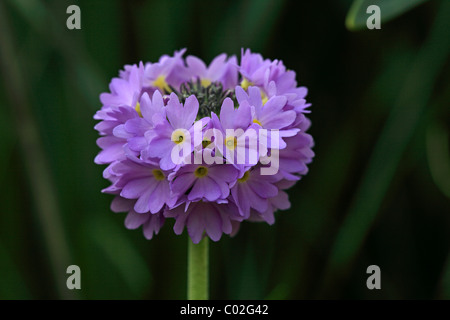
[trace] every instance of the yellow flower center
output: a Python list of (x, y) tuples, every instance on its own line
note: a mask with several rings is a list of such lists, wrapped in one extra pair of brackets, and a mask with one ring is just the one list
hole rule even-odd
[(229, 150), (234, 150), (237, 146), (237, 138), (234, 136), (228, 136), (225, 140), (225, 144), (226, 148), (231, 149)]
[(194, 171), (194, 175), (198, 178), (201, 178), (207, 175), (208, 174), (208, 170), (207, 167), (201, 166), (200, 166)]
[(165, 79), (165, 76), (163, 75), (159, 75), (156, 80), (153, 81), (153, 86), (157, 87), (162, 91), (170, 92), (171, 90)]
[(261, 92), (262, 104), (265, 105), (267, 103), (268, 99), (267, 95), (265, 94), (263, 90), (261, 90)]
[(262, 128), (262, 125), (260, 121), (256, 119), (255, 120), (254, 118), (253, 123), (255, 123), (261, 126)]
[(172, 136), (171, 134), (171, 139), (174, 143), (178, 144), (183, 143), (183, 142), (185, 139), (185, 135), (183, 131), (178, 129), (178, 130), (173, 131)]
[(203, 140), (202, 142), (202, 146), (203, 148), (207, 148), (211, 143), (211, 141), (209, 140)]
[(207, 87), (212, 84), (211, 80), (210, 80), (206, 78), (202, 79), (201, 80), (201, 85), (206, 88)]
[(241, 82), (240, 86), (245, 90), (247, 90), (249, 86), (252, 86), (253, 84), (253, 83), (244, 78)]
[(246, 171), (243, 176), (242, 178), (238, 179), (238, 182), (241, 183), (246, 182), (248, 179), (250, 175), (249, 171)]
[(160, 181), (165, 179), (165, 176), (163, 172), (159, 169), (153, 169), (152, 171), (153, 175), (156, 180)]
[(141, 111), (140, 107), (140, 103), (138, 102), (137, 101), (135, 108), (136, 111), (140, 117), (143, 117)]

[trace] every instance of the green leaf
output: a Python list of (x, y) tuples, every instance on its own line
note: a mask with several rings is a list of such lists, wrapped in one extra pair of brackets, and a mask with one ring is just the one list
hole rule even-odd
[(381, 22), (383, 23), (391, 20), (411, 9), (414, 7), (427, 1), (428, 0), (355, 0), (352, 5), (347, 15), (345, 23), (347, 28), (352, 31), (361, 30), (366, 28), (366, 22), (370, 14), (366, 12), (368, 7), (371, 5), (376, 5), (380, 7), (381, 17)]

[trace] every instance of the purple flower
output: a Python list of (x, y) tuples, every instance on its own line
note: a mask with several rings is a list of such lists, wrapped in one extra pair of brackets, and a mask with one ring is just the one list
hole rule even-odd
[(271, 226), (275, 221), (274, 212), (277, 210), (286, 210), (290, 208), (290, 203), (288, 198), (288, 194), (283, 190), (291, 187), (295, 182), (290, 181), (286, 180), (281, 180), (275, 184), (279, 190), (277, 194), (273, 197), (267, 199), (268, 203), (267, 209), (263, 212), (259, 212), (255, 209), (251, 209), (250, 214), (249, 221), (262, 221), (266, 222)]
[[(285, 96), (273, 96), (263, 105), (263, 104), (259, 89), (255, 87), (248, 87), (248, 94), (240, 87), (236, 87), (236, 98), (241, 105), (245, 102), (249, 103), (252, 107), (252, 121), (264, 129), (276, 130), (279, 137), (276, 142), (274, 141), (276, 147), (282, 149), (286, 147), (286, 144), (282, 138), (294, 136), (300, 129), (288, 127), (295, 121), (297, 114), (292, 110), (284, 110), (287, 100)], [(271, 140), (271, 136), (264, 136), (270, 142), (267, 142), (269, 149), (272, 144)]]
[(268, 199), (277, 195), (279, 190), (274, 184), (276, 182), (280, 179), (278, 175), (261, 175), (258, 167), (256, 167), (248, 170), (239, 178), (231, 190), (231, 198), (238, 208), (241, 215), (245, 218), (249, 217), (251, 208), (261, 213), (268, 209)]
[(166, 91), (170, 92), (172, 90), (168, 87), (170, 85), (178, 87), (182, 83), (189, 80), (189, 72), (184, 63), (182, 57), (186, 49), (184, 49), (175, 52), (173, 57), (165, 55), (161, 57), (157, 63), (149, 63), (145, 65), (145, 70), (144, 72), (145, 76), (146, 84), (151, 87), (155, 87), (163, 92)]
[(211, 117), (212, 117), (211, 124), (214, 138), (223, 137), (220, 139), (216, 139), (213, 144), (222, 155), (224, 156), (228, 163), (237, 164), (239, 159), (242, 159), (241, 164), (250, 165), (256, 165), (258, 161), (259, 157), (258, 153), (257, 132), (258, 127), (252, 122), (252, 109), (248, 103), (241, 103), (236, 109), (232, 100), (228, 98), (223, 101), (220, 111), (220, 120), (213, 111)]
[(279, 151), (279, 161), (280, 173), (285, 179), (292, 180), (299, 180), (301, 175), (305, 175), (308, 171), (307, 165), (311, 162), (315, 152), (312, 151), (313, 141), (312, 137), (306, 133), (301, 132), (293, 137), (286, 138), (286, 143), (287, 147), (284, 149)]
[(232, 89), (237, 85), (238, 77), (238, 69), (237, 60), (235, 56), (230, 57), (228, 60), (225, 54), (221, 54), (214, 59), (208, 67), (206, 65), (202, 60), (194, 56), (188, 56), (186, 59), (189, 71), (193, 78), (200, 78), (202, 86), (208, 87), (211, 83), (220, 81), (225, 89)]
[(114, 136), (118, 138), (127, 139), (128, 147), (139, 154), (144, 149), (147, 147), (147, 140), (145, 137), (145, 133), (154, 127), (153, 116), (156, 119), (160, 119), (166, 117), (166, 111), (161, 93), (159, 91), (155, 91), (153, 95), (153, 99), (150, 99), (147, 93), (143, 94), (138, 104), (137, 110), (140, 117), (134, 117), (128, 120), (124, 124), (120, 124), (115, 127), (113, 131)]
[(239, 71), (243, 78), (241, 83), (241, 87), (246, 90), (249, 86), (253, 86), (255, 85), (260, 86), (264, 86), (264, 80), (265, 76), (268, 71), (272, 61), (263, 58), (260, 54), (252, 53), (249, 48), (244, 52), (242, 49), (241, 58), (241, 62)]
[(158, 234), (165, 221), (162, 211), (155, 214), (147, 213), (141, 214), (131, 210), (127, 215), (125, 220), (125, 224), (126, 228), (131, 229), (136, 229), (142, 226), (143, 228), (143, 233), (146, 239), (151, 240), (153, 236)]
[(125, 106), (120, 107), (112, 107), (105, 111), (103, 120), (95, 126), (95, 129), (99, 131), (103, 136), (97, 139), (97, 144), (102, 150), (96, 157), (94, 161), (98, 164), (107, 164), (125, 159), (125, 155), (123, 149), (124, 144), (128, 141), (122, 137), (113, 136), (113, 131), (128, 120), (136, 118), (138, 116), (133, 109)]
[(185, 227), (193, 242), (198, 243), (205, 235), (217, 242), (223, 234), (236, 235), (243, 220), (274, 223), (276, 210), (288, 210), (290, 204), (286, 190), (306, 174), (313, 157), (313, 139), (307, 132), (310, 126), (307, 109), (311, 104), (306, 101), (307, 89), (297, 85), (295, 72), (287, 70), (282, 61), (265, 59), (259, 54), (243, 49), (240, 65), (235, 56), (218, 55), (208, 66), (200, 59), (191, 55), (183, 59), (184, 49), (171, 56), (164, 55), (155, 63), (142, 63), (126, 66), (110, 84), (110, 91), (99, 95), (103, 106), (93, 117), (100, 121), (94, 128), (101, 134), (96, 143), (101, 149), (94, 162), (107, 165), (102, 175), (112, 183), (103, 192), (114, 195), (110, 210), (117, 212), (128, 212), (124, 224), (129, 230), (141, 227), (146, 238), (150, 239), (159, 232), (166, 219), (175, 219), (174, 232), (181, 235)]
[(103, 93), (100, 95), (100, 99), (103, 105), (102, 109), (107, 108), (113, 106), (128, 106), (134, 108), (140, 96), (143, 85), (143, 65), (138, 66), (134, 65), (126, 69), (128, 70), (126, 74), (122, 73), (127, 78), (113, 78), (109, 86), (111, 93)]
[[(148, 142), (147, 146), (143, 151), (143, 155), (146, 159), (151, 158), (160, 158), (159, 165), (164, 170), (173, 170), (178, 163), (173, 161), (173, 150), (177, 150), (177, 156), (186, 147), (191, 148), (193, 141), (193, 125), (198, 112), (199, 105), (197, 99), (193, 96), (188, 97), (183, 106), (180, 102), (176, 94), (172, 93), (165, 109), (167, 117), (159, 117), (159, 119), (153, 119), (156, 123), (154, 128), (146, 132), (145, 136)], [(189, 153), (183, 156), (189, 156)]]
[(130, 157), (128, 159), (115, 163), (109, 170), (119, 178), (110, 187), (105, 189), (104, 192), (115, 192), (120, 189), (120, 197), (127, 199), (136, 199), (133, 210), (138, 213), (157, 213), (166, 205), (170, 207), (174, 205), (176, 200), (172, 194), (167, 177), (168, 173), (160, 169), (157, 165), (146, 163), (141, 160)]
[(111, 204), (111, 210), (114, 212), (128, 212), (128, 213), (124, 222), (126, 228), (131, 229), (136, 229), (141, 226), (143, 226), (143, 231), (144, 235), (148, 240), (152, 239), (153, 235), (158, 233), (160, 229), (163, 225), (165, 221), (163, 214), (164, 209), (158, 212), (153, 214), (149, 212), (145, 213), (138, 213), (133, 209), (137, 200), (131, 199), (127, 199), (120, 196), (116, 196), (113, 200)]
[(251, 86), (255, 86), (259, 88), (263, 104), (269, 99), (274, 96), (283, 96), (287, 98), (286, 110), (295, 110), (297, 114), (302, 113), (309, 113), (307, 109), (311, 104), (306, 103), (305, 99), (307, 92), (306, 87), (297, 87), (296, 75), (294, 71), (286, 69), (282, 61), (265, 59), (259, 54), (253, 53), (248, 49), (242, 53), (241, 65), (239, 71), (243, 77), (243, 79), (240, 85), (245, 91)]
[(171, 188), (174, 193), (178, 195), (182, 195), (187, 194), (187, 201), (197, 201), (204, 200), (212, 202), (213, 201), (224, 200), (230, 195), (230, 185), (235, 183), (239, 172), (236, 168), (230, 165), (197, 165), (193, 164), (183, 166), (170, 175), (171, 183)]
[(242, 221), (242, 219), (239, 215), (236, 207), (232, 203), (226, 204), (219, 204), (215, 202), (206, 202), (200, 201), (198, 202), (190, 203), (185, 211), (184, 206), (179, 206), (174, 209), (165, 211), (164, 215), (167, 217), (175, 218), (174, 232), (179, 235), (183, 232), (184, 227), (186, 227), (189, 235), (194, 243), (199, 243), (202, 238), (204, 233), (214, 241), (219, 241), (223, 233), (228, 234), (233, 233), (233, 229), (237, 227), (236, 222)]

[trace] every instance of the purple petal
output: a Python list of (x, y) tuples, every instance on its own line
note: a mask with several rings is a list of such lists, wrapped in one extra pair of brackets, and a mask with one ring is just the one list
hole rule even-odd
[(160, 211), (165, 203), (167, 196), (168, 192), (166, 192), (166, 188), (169, 192), (169, 188), (168, 184), (164, 183), (160, 181), (161, 182), (158, 182), (155, 188), (150, 197), (149, 206), (149, 211), (152, 213), (156, 213)]
[(133, 211), (132, 211), (127, 214), (124, 224), (126, 228), (131, 229), (135, 229), (139, 227), (147, 221), (149, 217), (149, 214), (140, 214)]
[(269, 199), (269, 201), (272, 205), (278, 209), (285, 210), (289, 209), (291, 205), (289, 199), (288, 200), (288, 195), (286, 192), (282, 191), (280, 191), (277, 196), (274, 197)]
[(204, 227), (203, 214), (200, 212), (191, 212), (187, 221), (187, 227), (188, 233), (191, 238), (193, 242), (193, 243), (198, 244), (201, 240), (203, 236)]
[(223, 68), (226, 67), (226, 54), (220, 54), (219, 56), (215, 57), (208, 67), (207, 77), (211, 80), (214, 81), (218, 80), (224, 73), (227, 70)]
[(146, 190), (138, 199), (134, 207), (134, 210), (138, 213), (145, 213), (150, 211), (150, 209), (149, 207), (151, 195), (154, 188), (153, 186), (153, 188)]
[(125, 198), (130, 199), (136, 199), (142, 196), (143, 193), (150, 188), (152, 184), (154, 184), (153, 180), (149, 177), (145, 177), (139, 179), (133, 180), (127, 183), (123, 188), (120, 195)]
[(183, 194), (191, 187), (195, 180), (195, 176), (191, 173), (187, 173), (176, 177), (171, 184), (172, 191), (176, 194)]
[(204, 62), (200, 59), (194, 56), (188, 56), (186, 59), (186, 63), (191, 72), (193, 76), (198, 76), (202, 78), (206, 78), (207, 68)]
[(114, 212), (125, 212), (129, 211), (133, 207), (135, 200), (126, 199), (120, 196), (116, 196), (113, 200), (111, 204), (111, 210)]
[(256, 180), (256, 179), (253, 181), (249, 180), (248, 183), (249, 186), (253, 191), (256, 194), (260, 197), (265, 199), (276, 196), (278, 193), (278, 188), (272, 184), (268, 182), (261, 179)]
[(209, 167), (208, 170), (208, 176), (212, 178), (217, 181), (221, 181), (232, 182), (236, 180), (238, 175), (238, 170), (233, 166), (229, 164), (225, 164), (221, 165), (218, 165)]
[(158, 234), (165, 221), (164, 217), (160, 214), (153, 214), (149, 219), (144, 225), (143, 228), (143, 232), (146, 239), (150, 240), (152, 239), (154, 234)]
[(219, 214), (213, 210), (212, 206), (210, 206), (210, 210), (203, 213), (206, 232), (211, 239), (211, 240), (216, 241), (220, 240), (220, 239), (222, 235), (222, 222)]
[(147, 150), (147, 155), (151, 157), (158, 157), (163, 158), (166, 154), (170, 154), (174, 144), (169, 138), (165, 137), (157, 137), (153, 139), (152, 139)]
[(213, 180), (208, 177), (204, 177), (202, 178), (198, 178), (195, 182), (191, 191), (189, 192), (188, 197), (189, 200), (193, 201), (205, 198), (209, 201), (214, 201), (218, 199), (221, 195), (221, 191), (219, 187)]
[(183, 110), (181, 116), (183, 119), (183, 128), (189, 129), (191, 127), (195, 120), (197, 116), (199, 108), (199, 104), (197, 99), (194, 95), (190, 95), (185, 101)]

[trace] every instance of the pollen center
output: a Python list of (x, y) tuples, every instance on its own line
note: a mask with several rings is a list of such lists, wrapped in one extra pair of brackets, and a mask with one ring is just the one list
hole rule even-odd
[(265, 94), (263, 90), (261, 90), (261, 93), (262, 105), (265, 105), (269, 99), (268, 98), (266, 94)]
[(137, 102), (135, 108), (136, 111), (140, 117), (143, 117), (141, 111), (140, 104), (141, 103)]
[(161, 91), (166, 92), (171, 92), (171, 90), (165, 79), (165, 76), (163, 75), (159, 75), (156, 80), (153, 81), (153, 86), (158, 87)]
[(206, 78), (202, 78), (204, 79), (201, 79), (201, 85), (206, 88), (206, 87), (210, 86), (212, 82), (210, 82), (212, 81)]
[(163, 172), (159, 169), (153, 169), (152, 171), (153, 175), (156, 180), (160, 181), (165, 179), (165, 176)]
[(261, 126), (262, 128), (262, 125), (260, 121), (256, 119), (255, 120), (254, 118), (253, 123), (255, 123)]
[(248, 80), (244, 78), (241, 82), (240, 86), (245, 90), (247, 90), (249, 86), (251, 86), (254, 84)]
[(238, 182), (241, 183), (246, 182), (248, 179), (250, 175), (249, 171), (246, 171), (243, 176), (242, 178), (238, 179)]
[(211, 141), (206, 139), (202, 141), (202, 146), (203, 148), (207, 148), (211, 143)]
[(228, 149), (233, 150), (237, 147), (237, 138), (234, 136), (230, 136), (225, 139), (225, 145)]
[(203, 177), (207, 175), (208, 171), (207, 167), (201, 166), (199, 166), (194, 172), (195, 176), (198, 178), (199, 178)]
[(181, 130), (175, 130), (172, 134), (171, 139), (174, 143), (179, 144), (183, 143), (183, 142), (185, 139), (185, 135), (183, 131)]

